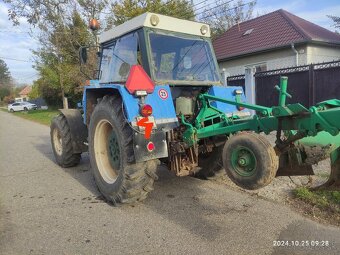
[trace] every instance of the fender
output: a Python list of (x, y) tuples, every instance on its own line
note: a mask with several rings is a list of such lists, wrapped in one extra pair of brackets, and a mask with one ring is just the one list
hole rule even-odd
[[(89, 112), (91, 106), (97, 103), (97, 98), (103, 97), (105, 95), (115, 93), (119, 93), (122, 99), (125, 117), (127, 121), (131, 126), (134, 131), (133, 141), (135, 158), (136, 162), (141, 162), (157, 158), (163, 158), (168, 157), (168, 153), (166, 139), (166, 131), (173, 129), (179, 125), (176, 115), (171, 93), (169, 85), (160, 85), (156, 86), (154, 91), (146, 96), (145, 103), (151, 105), (153, 108), (152, 118), (153, 116), (156, 128), (152, 132), (150, 139), (146, 140), (143, 133), (141, 133), (137, 124), (137, 118), (140, 117), (140, 112), (139, 99), (133, 95), (129, 93), (125, 86), (118, 84), (109, 84), (95, 85), (85, 86), (85, 90), (83, 96), (84, 123), (89, 124), (89, 119), (92, 112)], [(152, 152), (147, 150), (147, 144), (152, 141), (157, 149)]]
[(83, 122), (83, 118), (81, 113), (79, 110), (75, 109), (59, 109), (59, 110), (66, 118), (68, 124), (70, 128), (72, 142), (73, 150), (74, 153), (80, 153), (88, 151), (87, 140), (88, 132), (87, 128)]

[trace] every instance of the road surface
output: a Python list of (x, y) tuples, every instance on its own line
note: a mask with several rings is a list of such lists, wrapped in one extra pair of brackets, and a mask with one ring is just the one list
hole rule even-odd
[[(284, 205), (261, 199), (242, 192), (233, 190), (222, 184), (187, 177), (183, 178), (176, 177), (164, 169), (158, 169), (159, 179), (155, 185), (155, 189), (144, 203), (133, 206), (125, 206), (114, 207), (102, 201), (91, 175), (88, 156), (84, 154), (79, 167), (64, 169), (55, 164), (50, 143), (48, 127), (25, 120), (5, 112), (0, 112), (0, 254), (171, 254), (340, 254), (340, 229), (319, 224), (304, 218)], [(290, 241), (282, 247), (274, 246), (274, 241)], [(292, 241), (298, 241), (306, 247), (292, 247)], [(316, 241), (329, 247), (311, 247)]]

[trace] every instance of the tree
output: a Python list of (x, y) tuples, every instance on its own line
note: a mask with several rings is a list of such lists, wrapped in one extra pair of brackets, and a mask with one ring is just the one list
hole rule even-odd
[(220, 0), (216, 0), (215, 5), (204, 9), (205, 10), (198, 14), (198, 18), (199, 20), (209, 24), (211, 27), (212, 33), (212, 37), (214, 38), (223, 33), (230, 28), (236, 24), (243, 22), (252, 18), (253, 14), (254, 7), (256, 4), (256, 0), (249, 2), (244, 2), (243, 0), (239, 0), (232, 5), (230, 1)]
[[(101, 3), (104, 1), (88, 0), (77, 1), (65, 0), (33, 0), (29, 1), (9, 0), (5, 0), (10, 6), (9, 16), (14, 24), (18, 24), (20, 18), (26, 18), (32, 27), (38, 27), (40, 32), (36, 39), (38, 39), (40, 45), (39, 49), (33, 51), (35, 58), (35, 69), (37, 69), (41, 77), (39, 82), (45, 93), (40, 93), (44, 96), (53, 97), (59, 97), (63, 103), (66, 94), (69, 98), (74, 98), (74, 94), (77, 93), (75, 89), (87, 78), (79, 69), (79, 50), (80, 46), (94, 43), (94, 37), (87, 28), (87, 26), (79, 12), (84, 12), (91, 16), (90, 12), (96, 11), (100, 11), (101, 5), (96, 9), (96, 3)], [(94, 3), (89, 7), (85, 9), (85, 5), (91, 2)], [(55, 93), (51, 94), (47, 93), (48, 89), (45, 88), (49, 88)], [(50, 98), (49, 102), (58, 102)], [(66, 103), (63, 108), (67, 108)]]
[(11, 81), (11, 75), (8, 67), (5, 61), (1, 59), (0, 60), (0, 86), (8, 86)]
[[(42, 79), (40, 83), (43, 89), (41, 94), (49, 98), (49, 99), (45, 101), (54, 102), (57, 100), (52, 100), (53, 94), (50, 94), (46, 88), (47, 87), (51, 88), (60, 98), (64, 98), (66, 96), (69, 98), (74, 98), (74, 94), (79, 93), (74, 89), (77, 87), (86, 79), (79, 69), (79, 49), (81, 45), (91, 44), (91, 38), (86, 25), (78, 12), (74, 11), (71, 18), (71, 22), (58, 26), (51, 32), (40, 39), (45, 46), (33, 52), (37, 58), (35, 67), (39, 72)], [(67, 108), (65, 104), (63, 108)]]
[(11, 93), (12, 89), (12, 79), (11, 74), (7, 65), (5, 61), (1, 59), (0, 60), (0, 101), (4, 101), (4, 98), (9, 97)]
[(10, 89), (7, 87), (0, 87), (0, 101), (3, 101), (5, 97), (9, 96), (11, 93)]
[(334, 21), (334, 25), (332, 25), (336, 28), (339, 28), (340, 30), (340, 17), (338, 16), (336, 16), (328, 15), (329, 18), (332, 19), (333, 23)]
[(114, 25), (116, 26), (121, 24), (132, 18), (137, 16), (146, 12), (153, 12), (166, 15), (183, 19), (187, 19), (192, 20), (195, 18), (194, 11), (192, 7), (191, 2), (186, 0), (170, 0), (166, 1), (160, 0), (117, 0), (112, 5), (112, 16), (107, 19), (108, 24), (107, 29)]

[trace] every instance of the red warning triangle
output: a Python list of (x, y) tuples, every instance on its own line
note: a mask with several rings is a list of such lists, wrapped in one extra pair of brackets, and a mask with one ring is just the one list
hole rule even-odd
[(154, 90), (155, 85), (143, 68), (142, 66), (138, 65), (133, 65), (130, 70), (130, 72), (127, 80), (125, 85), (128, 91), (132, 94), (139, 90), (145, 91), (148, 93), (152, 93)]

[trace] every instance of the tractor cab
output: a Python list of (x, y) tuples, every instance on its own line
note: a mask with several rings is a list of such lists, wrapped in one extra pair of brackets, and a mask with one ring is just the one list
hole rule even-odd
[(126, 82), (131, 67), (135, 65), (141, 65), (146, 72), (156, 84), (183, 85), (193, 85), (197, 86), (216, 85), (220, 84), (220, 79), (217, 62), (214, 54), (210, 38), (210, 31), (207, 25), (201, 23), (178, 19), (157, 14), (146, 13), (137, 17), (102, 34), (99, 39), (101, 44), (100, 73), (99, 80), (101, 84), (114, 83), (122, 83)]

